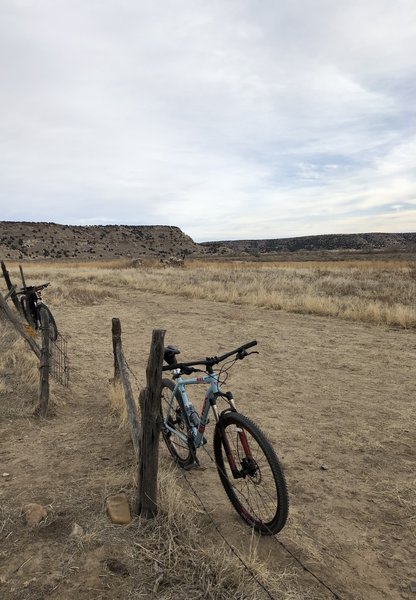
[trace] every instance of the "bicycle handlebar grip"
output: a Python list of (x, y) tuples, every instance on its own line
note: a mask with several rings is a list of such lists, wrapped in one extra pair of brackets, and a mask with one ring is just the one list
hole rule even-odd
[(240, 349), (244, 350), (252, 347), (256, 345), (257, 345), (257, 341), (255, 340), (252, 341), (247, 343), (243, 345), (242, 345)]

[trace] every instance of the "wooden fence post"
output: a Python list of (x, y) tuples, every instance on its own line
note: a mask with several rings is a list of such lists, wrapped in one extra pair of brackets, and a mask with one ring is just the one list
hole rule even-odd
[(23, 270), (22, 266), (19, 263), (19, 268), (22, 281), (23, 287), (25, 288), (27, 287)]
[(10, 296), (17, 311), (20, 313), (22, 312), (21, 306), (18, 300), (16, 292), (15, 292), (12, 284), (11, 281), (9, 273), (3, 260), (1, 262), (1, 267), (3, 274)]
[(8, 305), (4, 298), (0, 292), (0, 310), (2, 310), (20, 334), (25, 340), (39, 359), (41, 355), (41, 350), (35, 340), (30, 337), (26, 332), (22, 324), (19, 319), (15, 315)]
[(121, 321), (117, 318), (112, 318), (112, 340), (113, 346), (114, 368), (114, 374), (113, 383), (119, 380), (120, 376), (120, 370), (118, 361), (117, 356), (117, 345), (121, 344)]
[(121, 324), (119, 318), (112, 318), (112, 335), (114, 359), (114, 374), (113, 385), (121, 381), (123, 388), (127, 411), (130, 427), (130, 431), (136, 458), (139, 456), (140, 444), (140, 439), (139, 420), (137, 414), (137, 410), (130, 382), (122, 349), (121, 334)]
[(39, 403), (39, 407), (35, 412), (42, 417), (45, 417), (47, 413), (49, 400), (49, 376), (50, 364), (49, 341), (50, 336), (49, 327), (49, 317), (48, 313), (42, 305), (40, 308), (40, 316), (42, 336), (42, 344), (40, 360), (40, 382)]
[(146, 519), (153, 518), (157, 513), (157, 487), (158, 457), (160, 426), (160, 400), (165, 330), (153, 330), (150, 352), (146, 371), (147, 385), (145, 389), (141, 391), (140, 396), (141, 415), (142, 423), (141, 446), (138, 477), (138, 491), (136, 499), (136, 513)]

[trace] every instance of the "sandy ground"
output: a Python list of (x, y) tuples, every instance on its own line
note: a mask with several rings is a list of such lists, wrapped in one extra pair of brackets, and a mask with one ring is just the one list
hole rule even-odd
[[(124, 350), (133, 373), (143, 382), (152, 328), (166, 328), (166, 342), (180, 346), (184, 361), (220, 353), (252, 339), (258, 339), (260, 354), (235, 365), (224, 388), (233, 390), (239, 410), (258, 423), (274, 445), (284, 467), (290, 495), (290, 519), (279, 537), (259, 539), (257, 551), (273, 570), (294, 568), (297, 573), (295, 588), (304, 599), (335, 597), (300, 568), (277, 540), (281, 542), (343, 600), (392, 600), (412, 597), (408, 583), (416, 579), (415, 420), (416, 380), (416, 332), (351, 323), (339, 320), (160, 295), (124, 292), (120, 299), (89, 307), (57, 308), (54, 312), (60, 330), (70, 335), (69, 348), (72, 366), (70, 395), (54, 417), (42, 423), (29, 419), (0, 421), (0, 470), (11, 474), (0, 478), (0, 598), (38, 600), (45, 598), (139, 598), (140, 576), (134, 573), (128, 585), (104, 569), (103, 561), (115, 552), (125, 552), (124, 530), (107, 525), (104, 509), (105, 495), (126, 485), (132, 465), (131, 448), (108, 411), (108, 383), (112, 373), (111, 316), (121, 318)], [(222, 532), (244, 554), (251, 541), (251, 532), (239, 519), (225, 496), (209, 454), (200, 452), (202, 468), (187, 473)], [(26, 528), (19, 516), (21, 505), (33, 501), (47, 505), (50, 515), (45, 525), (34, 532)], [(83, 526), (91, 538), (76, 542), (68, 536), (74, 521)], [(97, 531), (109, 528), (111, 541), (102, 542)]]

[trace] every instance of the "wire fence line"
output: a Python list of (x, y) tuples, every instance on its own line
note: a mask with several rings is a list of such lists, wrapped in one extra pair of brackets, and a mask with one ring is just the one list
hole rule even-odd
[[(257, 584), (265, 593), (270, 600), (277, 600), (276, 598), (264, 583), (258, 577), (240, 555), (231, 543), (230, 543), (222, 532), (205, 505), (202, 499), (190, 481), (185, 471), (181, 470), (182, 476), (191, 491), (197, 499), (215, 529), (230, 550)], [(336, 600), (343, 600), (341, 596), (336, 592), (308, 567), (296, 555), (286, 544), (273, 535), (271, 538), (275, 544), (284, 549), (285, 552), (292, 557), (301, 568), (306, 572), (323, 588)], [(122, 353), (123, 359), (127, 368), (135, 380), (138, 386), (140, 385), (139, 379), (128, 364), (123, 352)], [(206, 446), (202, 446), (212, 463), (217, 464), (211, 455)]]
[(42, 303), (39, 307), (39, 324), (22, 322), (22, 312), (13, 312), (7, 303), (7, 300), (0, 291), (0, 314), (10, 322), (35, 354), (39, 362), (39, 403), (32, 414), (36, 416), (47, 417), (50, 392), (49, 380), (51, 375), (59, 383), (66, 387), (69, 385), (69, 362), (67, 348), (67, 340), (56, 331), (56, 325), (51, 323), (51, 312)]
[(195, 496), (199, 502), (205, 513), (206, 513), (215, 529), (230, 550), (236, 557), (253, 579), (258, 585), (267, 595), (271, 600), (277, 600), (263, 582), (262, 582), (239, 554), (234, 547), (226, 538), (221, 531), (199, 495), (189, 480), (184, 470), (182, 473), (184, 479)]
[[(284, 549), (300, 566), (303, 570), (307, 572), (323, 587), (337, 600), (342, 600), (341, 596), (336, 592), (317, 575), (308, 567), (288, 548), (286, 544), (277, 538), (273, 535), (274, 536), (270, 536), (273, 542)], [(211, 455), (207, 448), (204, 445), (203, 448), (210, 459), (213, 464), (217, 465), (214, 459)], [(207, 513), (211, 520), (212, 518), (211, 516), (200, 500), (202, 506)], [(198, 499), (200, 498), (195, 494)], [(217, 531), (219, 529), (216, 527)], [(222, 538), (224, 536), (221, 534)]]
[(69, 376), (70, 372), (68, 352), (68, 342), (67, 338), (58, 332), (56, 341), (50, 340), (50, 372), (54, 380), (65, 387), (69, 386), (70, 379)]

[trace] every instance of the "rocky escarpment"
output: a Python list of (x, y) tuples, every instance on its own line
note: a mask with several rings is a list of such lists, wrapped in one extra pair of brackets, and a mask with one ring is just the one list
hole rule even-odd
[(160, 257), (169, 256), (185, 256), (199, 252), (199, 245), (177, 227), (169, 226), (129, 226), (125, 225), (81, 226), (63, 225), (52, 223), (20, 222), (13, 222), (3, 221), (0, 225), (0, 257), (6, 259), (34, 259), (38, 258), (61, 259), (69, 258), (76, 259), (107, 259), (125, 257), (136, 258), (154, 256)]
[(201, 244), (209, 253), (216, 254), (245, 254), (254, 255), (272, 253), (310, 251), (360, 251), (389, 250), (416, 251), (416, 233), (365, 233), (363, 234), (332, 234), (275, 239), (247, 240), (208, 242)]

